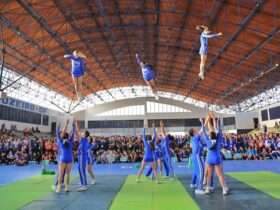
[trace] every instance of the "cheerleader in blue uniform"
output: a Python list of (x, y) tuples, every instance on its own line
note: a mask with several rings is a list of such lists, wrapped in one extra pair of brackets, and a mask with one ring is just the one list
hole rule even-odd
[(137, 53), (136, 56), (136, 60), (139, 65), (140, 65), (142, 72), (143, 78), (148, 86), (150, 87), (154, 95), (156, 100), (159, 100), (159, 98), (155, 82), (155, 73), (152, 65), (151, 65), (140, 60), (140, 57)]
[(150, 163), (153, 171), (153, 173), (156, 179), (156, 182), (159, 183), (158, 173), (157, 172), (156, 168), (155, 151), (156, 132), (154, 127), (154, 133), (152, 138), (149, 138), (152, 136), (146, 136), (146, 128), (143, 128), (143, 135), (144, 151), (144, 156), (139, 170), (137, 174), (137, 178), (136, 181), (139, 182), (140, 180), (140, 178), (144, 170), (147, 163)]
[(87, 168), (87, 171), (91, 178), (91, 183), (93, 186), (96, 182), (96, 178), (93, 172), (94, 157), (94, 153), (93, 150), (97, 148), (97, 146), (96, 142), (94, 142), (92, 137), (90, 137), (90, 140), (88, 150)]
[[(157, 138), (155, 146), (155, 157), (157, 165), (156, 167), (158, 172), (159, 169), (160, 173), (160, 176), (162, 176), (162, 172), (163, 168), (162, 163), (163, 157), (162, 148), (161, 139), (159, 138)], [(148, 177), (151, 175), (152, 171), (152, 167), (150, 167), (146, 174), (147, 178)]]
[(211, 33), (208, 28), (209, 27), (202, 25), (198, 25), (200, 26), (196, 26), (196, 29), (200, 31), (201, 31), (200, 40), (200, 48), (199, 52), (201, 59), (200, 65), (200, 69), (199, 76), (202, 81), (204, 79), (204, 75), (205, 65), (207, 60), (208, 48), (208, 39), (220, 36), (222, 35), (221, 31), (220, 33), (212, 34)]
[(211, 177), (214, 169), (215, 171), (223, 190), (223, 195), (227, 195), (229, 191), (228, 187), (226, 185), (223, 172), (222, 165), (221, 149), (221, 145), (223, 140), (220, 122), (218, 122), (218, 127), (216, 132), (216, 121), (215, 117), (213, 113), (209, 113), (209, 114), (206, 119), (205, 124), (206, 125), (208, 125), (209, 134), (206, 133), (206, 130), (204, 124), (203, 127), (203, 132), (207, 146), (208, 150), (207, 154), (206, 159), (208, 165), (207, 172), (207, 184), (205, 192), (208, 194), (212, 191), (210, 189)]
[(57, 143), (61, 152), (60, 158), (59, 175), (58, 180), (58, 184), (56, 190), (58, 194), (61, 190), (62, 181), (63, 177), (63, 174), (65, 174), (65, 181), (66, 179), (65, 186), (65, 192), (69, 192), (70, 175), (72, 167), (73, 159), (73, 145), (75, 130), (75, 125), (73, 122), (73, 128), (70, 136), (66, 131), (69, 123), (68, 119), (60, 135), (57, 136)]
[(90, 134), (87, 130), (82, 133), (80, 131), (78, 124), (76, 120), (77, 135), (78, 141), (79, 139), (78, 154), (78, 169), (80, 177), (80, 185), (81, 185), (78, 189), (78, 191), (84, 191), (88, 189), (87, 186), (87, 176), (86, 171), (88, 156), (88, 152), (89, 144), (88, 139), (90, 135)]
[[(55, 179), (55, 182), (53, 186), (52, 187), (53, 190), (56, 191), (56, 188), (58, 184), (59, 173), (60, 169), (60, 159), (61, 153), (59, 145), (57, 145), (57, 153), (56, 157), (57, 163), (58, 168), (57, 166), (57, 171)], [(60, 129), (60, 125), (59, 125), (56, 130), (56, 142), (58, 142), (57, 137), (58, 139), (58, 135), (59, 137), (61, 133)], [(62, 176), (62, 186), (63, 186), (65, 174), (65, 172)]]
[(172, 162), (170, 148), (170, 143), (172, 140), (172, 136), (168, 134), (169, 135), (167, 135), (165, 130), (163, 121), (161, 119), (160, 124), (161, 134), (163, 138), (162, 139), (162, 147), (163, 161), (163, 165), (165, 169), (166, 173), (166, 176), (172, 179), (175, 177), (175, 174)]
[(192, 128), (191, 130), (190, 128), (189, 134), (191, 138), (192, 155), (191, 156), (194, 170), (193, 173), (192, 177), (191, 188), (196, 188), (195, 193), (198, 194), (205, 194), (204, 190), (203, 189), (204, 169), (204, 165), (203, 161), (201, 157), (202, 156), (203, 146), (201, 138), (201, 132), (194, 128)]
[(71, 60), (72, 68), (71, 72), (74, 85), (76, 93), (78, 100), (83, 100), (84, 96), (83, 97), (82, 92), (83, 84), (82, 86), (83, 79), (85, 72), (85, 60), (87, 57), (81, 52), (76, 50), (71, 54), (64, 55), (64, 58), (70, 59)]

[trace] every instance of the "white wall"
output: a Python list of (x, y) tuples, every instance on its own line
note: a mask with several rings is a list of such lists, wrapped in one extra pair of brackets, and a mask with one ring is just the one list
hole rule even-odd
[[(118, 120), (151, 119), (177, 119), (198, 118), (205, 117), (208, 111), (208, 110), (201, 108), (197, 107), (193, 105), (182, 102), (164, 98), (160, 98), (160, 100), (156, 101), (151, 96), (146, 98), (141, 98), (127, 99), (113, 102), (99, 105), (84, 111), (77, 112), (72, 114), (75, 118), (87, 121), (90, 120)], [(145, 115), (137, 116), (97, 116), (97, 114), (105, 112), (114, 109), (134, 105), (144, 105), (147, 101), (151, 101), (177, 106), (191, 111), (192, 112), (178, 113), (149, 113)], [(227, 114), (221, 114), (217, 113), (217, 116), (225, 117), (232, 116)]]
[[(206, 116), (209, 110), (197, 107), (193, 105), (182, 102), (164, 98), (160, 98), (160, 101), (155, 101), (154, 98), (147, 97), (149, 98), (141, 98), (127, 99), (99, 105), (84, 111), (77, 112), (73, 114), (74, 117), (81, 120), (85, 120), (86, 128), (87, 126), (87, 121), (94, 120), (94, 121), (113, 120), (144, 120), (144, 124), (150, 119), (181, 119), (202, 118)], [(99, 114), (110, 110), (128, 106), (137, 105), (145, 105), (147, 101), (152, 101), (159, 103), (167, 104), (177, 106), (191, 111), (192, 112), (174, 113), (146, 113), (145, 115), (125, 116), (96, 116)], [(111, 135), (138, 135), (142, 133), (142, 128), (124, 128), (126, 129), (118, 128), (111, 128), (109, 129), (89, 129), (90, 132), (94, 133), (94, 135), (110, 136)], [(183, 132), (187, 133), (190, 127), (168, 127), (166, 132)], [(217, 113), (216, 115), (222, 117), (229, 117), (234, 115), (222, 114)]]
[(242, 112), (236, 113), (236, 128), (239, 129), (254, 129), (254, 123), (253, 118), (258, 118), (259, 116), (258, 111), (252, 111), (250, 112)]

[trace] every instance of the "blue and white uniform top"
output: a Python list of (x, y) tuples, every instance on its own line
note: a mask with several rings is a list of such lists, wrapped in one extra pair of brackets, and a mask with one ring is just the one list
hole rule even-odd
[(72, 54), (67, 54), (69, 55), (65, 55), (64, 57), (71, 60), (72, 67), (71, 71), (72, 69), (72, 75), (76, 77), (79, 77), (84, 75), (85, 69), (85, 63), (83, 58), (76, 56), (75, 56)]
[(162, 159), (163, 155), (162, 146), (161, 141), (160, 143), (156, 143), (155, 148), (155, 157), (158, 161), (158, 159)]
[(88, 164), (93, 164), (94, 160), (94, 155), (92, 150), (96, 148), (97, 148), (97, 144), (95, 143), (89, 143), (88, 146)]
[(223, 137), (222, 132), (220, 128), (218, 129), (216, 137), (217, 137), (216, 141), (215, 142), (215, 147), (213, 147), (213, 142), (206, 133), (204, 126), (203, 129), (203, 134), (204, 132), (205, 139), (207, 146), (208, 151), (207, 154), (206, 158), (206, 162), (211, 165), (218, 165), (222, 162), (221, 157), (221, 152), (220, 152), (222, 147)]
[(57, 127), (56, 132), (56, 136), (57, 150), (57, 154), (56, 158), (57, 162), (60, 162), (61, 151), (61, 147), (59, 145), (58, 140), (59, 142), (58, 138), (60, 135), (60, 129), (61, 128)]
[(152, 65), (148, 64), (144, 64), (143, 61), (142, 63), (139, 57), (135, 58), (137, 59), (137, 63), (141, 66), (142, 76), (143, 74), (143, 79), (146, 81), (154, 80), (155, 79), (155, 75)]
[(68, 141), (68, 145), (67, 148), (64, 144), (64, 141), (66, 141), (62, 139), (60, 135), (60, 131), (58, 127), (57, 132), (57, 140), (58, 150), (60, 150), (60, 162), (65, 163), (69, 163), (73, 162), (73, 145), (75, 129), (75, 127), (73, 124), (73, 128), (71, 133), (67, 141)]
[[(154, 156), (154, 152), (151, 147), (151, 146), (146, 139), (146, 128), (143, 128), (143, 134), (144, 150), (144, 161), (149, 162), (150, 162), (154, 161), (155, 157)], [(155, 138), (156, 140), (155, 135), (152, 140), (152, 144), (155, 144)], [(154, 136), (155, 134), (155, 128), (154, 130)]]
[(142, 69), (142, 73), (144, 80), (148, 81), (156, 79), (155, 78), (155, 76), (154, 71), (152, 65), (148, 64), (145, 64), (143, 68)]
[(169, 150), (170, 146), (170, 139), (168, 135), (166, 136), (162, 139), (162, 149), (163, 157), (170, 157), (170, 148)]
[(199, 54), (207, 55), (208, 51), (208, 39), (211, 38), (218, 37), (219, 35), (218, 33), (214, 34), (210, 34), (203, 32), (202, 32), (200, 36), (200, 46), (201, 44)]
[(197, 135), (193, 136), (191, 140), (192, 150), (192, 156), (200, 156), (202, 154), (203, 150), (203, 145), (201, 141), (201, 137), (198, 133)]
[(88, 154), (88, 149), (89, 145), (88, 138), (84, 137), (82, 138), (81, 139), (79, 143), (78, 150), (78, 156), (86, 156), (87, 158)]

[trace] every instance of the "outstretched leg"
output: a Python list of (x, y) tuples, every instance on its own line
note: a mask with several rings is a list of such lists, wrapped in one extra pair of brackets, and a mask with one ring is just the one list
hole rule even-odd
[(207, 59), (207, 55), (205, 54), (201, 54), (200, 70), (199, 75), (200, 79), (204, 80), (205, 66)]
[(62, 179), (63, 173), (64, 175), (64, 172), (67, 177), (67, 170), (66, 165), (65, 163), (61, 163), (59, 169), (58, 180), (58, 184), (56, 188), (56, 192), (59, 193), (61, 191)]
[(89, 174), (91, 178), (91, 184), (95, 184), (95, 176), (93, 172), (93, 168), (92, 164), (87, 164), (87, 171)]
[(210, 187), (211, 179), (211, 175), (214, 169), (214, 166), (213, 165), (209, 165), (208, 163), (206, 174), (207, 172), (207, 178), (206, 176), (207, 179), (206, 184), (207, 184), (205, 192), (207, 193), (207, 194), (211, 192)]
[(157, 166), (156, 162), (152, 162), (152, 165), (153, 173), (155, 177), (157, 183), (159, 183), (159, 179), (157, 171)]
[(78, 77), (76, 77), (73, 75), (72, 74), (72, 78), (74, 85), (75, 90), (77, 98), (78, 100), (79, 98), (79, 86)]
[(70, 177), (71, 172), (72, 168), (72, 163), (68, 164), (67, 163), (66, 170), (66, 174), (65, 172), (66, 176), (65, 179), (66, 179), (65, 184), (65, 192), (69, 192)]
[(158, 94), (155, 82), (155, 80), (148, 80), (150, 81), (145, 81), (147, 85), (151, 88), (152, 91), (155, 96), (156, 100), (160, 99), (158, 98)]
[(83, 98), (83, 77), (85, 76), (82, 76), (78, 77), (78, 88), (80, 99), (81, 101)]
[(136, 181), (139, 182), (140, 180), (140, 178), (144, 170), (146, 164), (147, 163), (143, 160), (141, 164), (141, 166), (137, 174), (137, 177)]
[(224, 177), (222, 169), (220, 165), (216, 165), (215, 167), (215, 171), (218, 177), (220, 183), (223, 189), (223, 194), (226, 195), (228, 194), (228, 190), (229, 191), (227, 186), (226, 186)]

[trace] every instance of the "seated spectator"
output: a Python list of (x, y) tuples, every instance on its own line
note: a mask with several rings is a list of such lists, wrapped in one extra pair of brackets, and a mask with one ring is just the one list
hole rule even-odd
[(7, 164), (10, 164), (8, 165), (13, 164), (14, 164), (15, 159), (15, 155), (14, 155), (12, 150), (11, 149), (7, 155)]
[(22, 151), (17, 151), (15, 155), (15, 164), (18, 166), (23, 166), (27, 164), (28, 163), (27, 159), (27, 155)]

